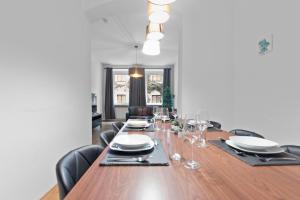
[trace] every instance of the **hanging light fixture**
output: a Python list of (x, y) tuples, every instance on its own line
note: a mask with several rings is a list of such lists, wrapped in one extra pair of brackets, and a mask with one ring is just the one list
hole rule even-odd
[(143, 49), (143, 53), (147, 55), (155, 56), (160, 54), (160, 42), (157, 40), (147, 40), (144, 42)]
[(177, 0), (149, 0), (151, 3), (159, 5), (163, 5), (170, 4), (176, 1)]
[(160, 24), (164, 23), (168, 21), (170, 17), (170, 12), (171, 8), (170, 5), (166, 4), (167, 5), (159, 5), (148, 2), (148, 11), (149, 21), (153, 23), (157, 23)]
[(149, 40), (160, 40), (164, 37), (163, 24), (159, 24), (153, 23), (150, 22), (148, 26), (147, 24), (146, 31), (146, 39)]
[(139, 78), (143, 77), (143, 70), (140, 68), (139, 67), (137, 63), (137, 53), (138, 45), (135, 45), (134, 47), (136, 51), (136, 64), (135, 64), (130, 68), (129, 69), (129, 76), (135, 78)]

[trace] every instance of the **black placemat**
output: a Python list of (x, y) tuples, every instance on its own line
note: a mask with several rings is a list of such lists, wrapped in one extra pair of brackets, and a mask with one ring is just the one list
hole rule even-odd
[[(157, 145), (152, 149), (147, 151), (139, 152), (124, 152), (114, 151), (110, 149), (108, 151), (103, 160), (101, 160), (100, 165), (101, 166), (114, 166), (118, 165), (133, 166), (167, 166), (169, 165), (168, 158), (164, 150), (160, 140), (157, 140)], [(108, 161), (108, 158), (114, 158), (112, 157), (123, 156), (129, 158), (136, 157), (144, 155), (148, 155), (149, 153), (150, 157), (146, 160), (148, 161), (140, 162), (126, 162)]]
[(155, 129), (154, 124), (151, 124), (149, 127), (145, 128), (135, 128), (127, 127), (127, 126), (123, 128), (122, 132), (138, 131), (149, 132), (155, 132)]
[(249, 153), (245, 153), (244, 156), (239, 155), (234, 151), (232, 147), (229, 146), (224, 142), (220, 140), (209, 140), (208, 142), (218, 147), (231, 155), (248, 164), (252, 166), (264, 166), (283, 165), (300, 165), (300, 157), (297, 157), (299, 156), (288, 153), (284, 153), (268, 155), (258, 155), (262, 158), (274, 157), (278, 158), (285, 157), (294, 157), (297, 159), (295, 160), (274, 160), (266, 162), (262, 161), (261, 160), (261, 159), (254, 154)]

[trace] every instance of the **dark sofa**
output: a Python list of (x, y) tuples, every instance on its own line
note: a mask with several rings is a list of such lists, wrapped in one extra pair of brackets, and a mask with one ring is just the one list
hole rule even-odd
[(129, 119), (152, 119), (153, 117), (153, 106), (129, 106), (128, 108), (128, 112), (126, 114), (126, 122)]

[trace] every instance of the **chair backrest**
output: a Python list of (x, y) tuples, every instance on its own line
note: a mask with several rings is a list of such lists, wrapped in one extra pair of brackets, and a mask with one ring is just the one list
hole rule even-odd
[(64, 198), (73, 187), (92, 164), (97, 158), (101, 153), (103, 151), (103, 147), (101, 147), (97, 145), (88, 145), (71, 151), (61, 158), (58, 162), (56, 166), (56, 172), (57, 180), (59, 191), (60, 199), (64, 199)]
[(109, 130), (101, 132), (99, 136), (101, 138), (99, 139), (103, 141), (103, 143), (105, 143), (106, 145), (110, 145), (108, 144), (112, 141), (116, 134), (115, 131), (111, 130)]
[(129, 106), (128, 110), (129, 112), (129, 116), (153, 116), (153, 107), (151, 106)]
[(235, 129), (228, 132), (232, 133), (233, 135), (240, 136), (250, 136), (255, 137), (264, 138), (263, 136), (257, 133), (251, 131), (240, 129)]
[(120, 122), (114, 122), (112, 123), (112, 127), (116, 134), (117, 133), (118, 133), (122, 127), (123, 127), (124, 123), (119, 121)]
[(213, 124), (213, 127), (211, 128), (221, 129), (221, 124), (219, 122), (213, 121), (209, 121), (212, 126)]
[(298, 156), (300, 156), (300, 146), (292, 145), (284, 145), (280, 147), (284, 149), (285, 149), (286, 152), (297, 155)]

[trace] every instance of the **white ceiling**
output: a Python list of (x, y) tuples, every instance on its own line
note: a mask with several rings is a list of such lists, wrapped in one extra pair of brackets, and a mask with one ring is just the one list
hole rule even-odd
[(147, 0), (85, 0), (86, 13), (91, 23), (92, 44), (92, 56), (100, 62), (121, 65), (130, 65), (135, 63), (135, 53), (134, 44), (139, 43), (140, 47), (138, 55), (138, 63), (146, 65), (164, 65), (177, 63), (178, 57), (179, 29), (178, 21), (180, 17), (173, 11), (170, 19), (165, 26), (165, 37), (161, 42), (161, 54), (158, 56), (149, 56), (145, 55), (141, 52), (142, 44), (145, 38), (145, 30), (148, 22), (147, 17)]

